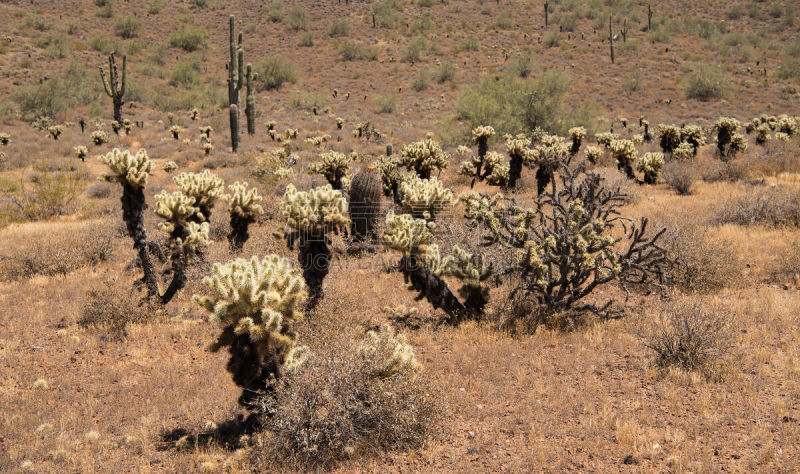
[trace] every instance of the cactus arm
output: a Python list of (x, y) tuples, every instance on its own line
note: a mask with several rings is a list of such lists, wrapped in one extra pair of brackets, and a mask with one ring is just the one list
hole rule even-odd
[(123, 55), (122, 72), (122, 76), (120, 85), (119, 90), (119, 98), (121, 99), (123, 98), (125, 94), (126, 84), (126, 68), (127, 70), (126, 64), (127, 62), (126, 55)]
[(112, 94), (110, 86), (103, 67), (101, 66), (100, 65), (99, 69), (101, 77), (101, 81), (103, 85), (105, 91), (108, 96), (113, 98), (113, 94)]

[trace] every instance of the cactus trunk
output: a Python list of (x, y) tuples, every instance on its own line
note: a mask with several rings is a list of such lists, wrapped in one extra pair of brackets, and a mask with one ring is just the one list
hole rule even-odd
[(134, 248), (136, 249), (144, 275), (142, 280), (146, 287), (148, 299), (159, 298), (158, 283), (154, 266), (151, 258), (149, 252), (146, 229), (144, 223), (145, 196), (142, 188), (125, 183), (123, 186), (123, 194), (121, 199), (123, 211), (123, 219), (126, 225), (127, 232), (134, 242)]
[(521, 156), (513, 155), (510, 157), (509, 168), (509, 178), (508, 185), (509, 189), (513, 189), (516, 187), (517, 183), (521, 176), (522, 166), (523, 164)]
[(303, 271), (303, 277), (308, 287), (308, 308), (314, 308), (323, 296), (323, 282), (330, 269), (330, 263), (331, 253), (325, 236), (318, 236), (308, 235), (301, 238), (299, 253), (299, 262)]
[(613, 42), (614, 42), (613, 36), (612, 25), (612, 17), (610, 14), (609, 21), (609, 33), (610, 51), (610, 55), (612, 64), (614, 64), (615, 60), (614, 50), (614, 46)]
[(255, 135), (255, 104), (252, 81), (252, 65), (248, 64), (246, 68), (246, 100), (245, 111), (247, 122), (248, 135)]
[(461, 321), (471, 313), (455, 296), (444, 281), (433, 273), (420, 258), (415, 255), (409, 255), (402, 258), (399, 264), (399, 269), (403, 274), (405, 280), (413, 290), (417, 291), (436, 309), (440, 308), (447, 313), (449, 321), (455, 323)]
[(230, 104), (230, 124), (231, 136), (232, 152), (235, 153), (237, 152), (239, 143), (239, 115), (238, 106), (235, 104)]
[(246, 242), (249, 238), (249, 225), (255, 221), (255, 217), (248, 215), (243, 215), (236, 212), (231, 212), (230, 221), (231, 232), (228, 236), (229, 245), (232, 252), (237, 252), (241, 250)]

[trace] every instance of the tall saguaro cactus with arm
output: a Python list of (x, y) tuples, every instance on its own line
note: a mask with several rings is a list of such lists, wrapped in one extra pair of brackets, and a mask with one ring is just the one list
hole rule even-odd
[(102, 66), (99, 68), (102, 82), (107, 95), (112, 98), (113, 104), (113, 120), (119, 123), (123, 122), (121, 110), (124, 103), (124, 98), (126, 86), (126, 55), (122, 56), (122, 69), (121, 76), (116, 65), (115, 51), (108, 56), (108, 74)]
[(610, 56), (612, 64), (616, 63), (615, 62), (614, 45), (614, 40), (612, 28), (612, 20), (613, 16), (611, 14), (609, 17), (609, 32), (610, 52)]
[(230, 107), (230, 122), (232, 151), (236, 152), (238, 148), (239, 136), (239, 93), (242, 87), (244, 78), (243, 67), (242, 33), (239, 33), (237, 43), (235, 32), (235, 19), (234, 15), (230, 15), (229, 20), (229, 39), (230, 59), (227, 65), (228, 75), (227, 81)]

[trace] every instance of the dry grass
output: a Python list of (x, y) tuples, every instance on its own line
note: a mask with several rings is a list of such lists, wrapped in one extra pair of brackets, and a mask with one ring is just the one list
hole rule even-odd
[(745, 226), (762, 225), (775, 227), (780, 226), (800, 226), (800, 203), (798, 191), (793, 188), (755, 188), (745, 196), (733, 202), (723, 204), (715, 218), (716, 222), (724, 224), (735, 224)]

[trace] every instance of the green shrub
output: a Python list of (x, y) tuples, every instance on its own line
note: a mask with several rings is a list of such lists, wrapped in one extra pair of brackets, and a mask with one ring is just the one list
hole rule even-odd
[(377, 49), (373, 47), (366, 47), (353, 41), (348, 40), (341, 43), (338, 48), (338, 52), (344, 61), (360, 60), (376, 60), (378, 54)]
[(299, 45), (303, 47), (310, 47), (314, 45), (314, 36), (313, 32), (305, 32), (300, 35), (300, 38)]
[(345, 36), (349, 33), (350, 29), (350, 24), (347, 20), (342, 20), (331, 23), (328, 29), (328, 35), (331, 37), (338, 37)]
[(395, 111), (397, 104), (397, 96), (393, 94), (380, 94), (375, 96), (374, 101), (377, 107), (377, 113), (392, 113)]
[(432, 17), (430, 13), (426, 13), (417, 17), (411, 22), (409, 30), (411, 34), (415, 34), (428, 31), (433, 28), (433, 21)]
[(86, 66), (73, 62), (68, 65), (64, 72), (41, 83), (35, 83), (20, 87), (14, 90), (11, 95), (12, 100), (17, 104), (21, 113), (26, 115), (51, 117), (64, 111), (69, 107), (90, 104), (96, 97), (96, 91), (94, 77), (90, 78)]
[(377, 26), (388, 28), (393, 28), (398, 23), (399, 19), (398, 12), (403, 12), (403, 2), (400, 0), (383, 0), (374, 5), (373, 10)]
[(405, 54), (406, 60), (412, 62), (416, 62), (420, 60), (422, 54), (427, 48), (427, 42), (424, 37), (418, 36), (408, 43)]
[(480, 42), (477, 38), (473, 36), (469, 36), (460, 42), (459, 47), (460, 51), (478, 51), (480, 47)]
[(800, 60), (784, 60), (780, 65), (775, 71), (774, 76), (780, 79), (791, 79), (800, 78)]
[(705, 65), (698, 68), (687, 80), (684, 87), (685, 94), (689, 98), (705, 101), (722, 98), (727, 92), (729, 85), (729, 80), (722, 70), (716, 67)]
[(320, 108), (324, 108), (327, 104), (325, 96), (315, 95), (305, 90), (299, 89), (293, 89), (289, 94), (289, 104), (292, 109), (312, 111), (315, 107)]
[(104, 54), (110, 54), (110, 52), (118, 50), (119, 44), (114, 40), (104, 37), (100, 36), (96, 36), (89, 39), (88, 43), (89, 47)]
[(508, 133), (515, 134), (530, 131), (538, 127), (550, 132), (565, 132), (568, 127), (564, 119), (559, 116), (562, 99), (570, 85), (570, 78), (565, 72), (553, 70), (546, 72), (534, 81), (528, 81), (509, 74), (498, 77), (486, 77), (480, 84), (467, 87), (460, 94), (456, 104), (457, 117), (461, 120), (467, 120), (471, 129), (485, 124), (492, 124), (499, 136)]
[(496, 28), (504, 30), (513, 28), (513, 16), (512, 12), (508, 10), (503, 10), (498, 16), (496, 22)]
[(155, 15), (159, 13), (167, 4), (167, 0), (151, 0), (148, 5), (148, 9), (147, 10), (148, 14)]
[(179, 31), (172, 34), (169, 38), (168, 42), (171, 47), (175, 47), (183, 49), (184, 51), (191, 52), (201, 49), (205, 49), (207, 47), (208, 43), (205, 30), (199, 27), (191, 25), (187, 25)]
[(127, 17), (118, 19), (114, 25), (114, 30), (116, 35), (122, 37), (120, 38), (128, 39), (137, 37), (143, 25), (142, 21), (138, 18), (134, 16), (127, 16)]
[(561, 36), (558, 32), (554, 31), (550, 31), (545, 34), (543, 38), (543, 43), (547, 48), (556, 47), (560, 46)]
[(114, 16), (113, 11), (113, 7), (111, 3), (110, 3), (105, 6), (97, 10), (95, 14), (97, 17), (104, 18), (111, 18)]
[(34, 44), (38, 47), (44, 49), (44, 55), (52, 59), (58, 59), (65, 58), (69, 52), (69, 48), (65, 35), (58, 33), (60, 34), (50, 34), (40, 39), (34, 41)]
[(196, 62), (187, 60), (183, 60), (176, 63), (170, 75), (170, 83), (173, 85), (179, 85), (186, 86), (198, 83), (199, 79), (198, 73), (200, 72), (200, 65)]
[(307, 22), (305, 14), (305, 10), (300, 6), (298, 5), (291, 8), (288, 14), (284, 20), (287, 25), (291, 29), (297, 31), (306, 29)]
[(282, 22), (285, 14), (284, 11), (284, 7), (283, 3), (279, 2), (271, 5), (270, 6), (267, 12), (267, 16), (268, 20), (274, 23)]
[(52, 23), (50, 21), (39, 15), (33, 14), (29, 14), (24, 17), (23, 26), (27, 28), (32, 28), (38, 31), (47, 31), (52, 27)]
[(289, 83), (293, 84), (297, 83), (298, 75), (293, 65), (284, 58), (277, 56), (272, 56), (262, 60), (254, 65), (254, 70), (257, 74), (256, 83), (258, 90), (271, 90), (281, 88), (285, 83)]
[(429, 87), (430, 83), (430, 73), (424, 69), (420, 69), (416, 75), (413, 81), (411, 86), (414, 91), (419, 92), (425, 90)]
[(435, 73), (435, 77), (436, 81), (440, 83), (444, 83), (453, 80), (457, 71), (456, 65), (445, 61)]

